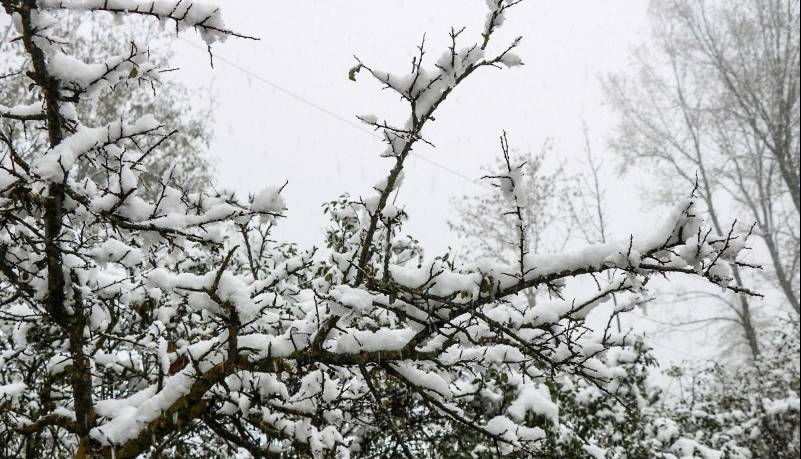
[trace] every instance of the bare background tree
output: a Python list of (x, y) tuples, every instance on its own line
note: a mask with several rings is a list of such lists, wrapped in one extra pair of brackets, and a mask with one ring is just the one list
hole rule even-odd
[[(548, 253), (563, 250), (571, 237), (572, 227), (569, 223), (563, 196), (566, 192), (568, 183), (566, 179), (563, 165), (553, 164), (553, 146), (549, 139), (536, 154), (512, 149), (509, 160), (519, 167), (520, 187), (524, 188), (525, 204), (522, 208), (527, 224), (522, 228), (527, 245), (525, 253)], [(516, 216), (505, 211), (506, 201), (502, 188), (492, 187), (484, 180), (481, 192), (452, 197), (454, 214), (448, 224), (467, 249), (460, 252), (472, 262), (482, 258), (499, 258), (510, 264), (518, 257), (519, 230), (515, 225)], [(505, 158), (496, 158), (493, 166), (484, 166), (485, 178), (498, 176), (507, 168)], [(536, 304), (536, 291), (530, 290), (525, 293), (531, 305)]]
[[(605, 191), (601, 183), (602, 169), (602, 160), (593, 154), (588, 127), (583, 123), (584, 143), (584, 158), (577, 172), (568, 170), (565, 164), (555, 164), (558, 153), (554, 151), (552, 143), (549, 139), (537, 154), (525, 153), (513, 149), (510, 153), (510, 163), (520, 165), (520, 174), (524, 188), (525, 204), (522, 209), (529, 224), (523, 228), (528, 245), (526, 252), (545, 254), (563, 250), (569, 243), (579, 241), (588, 244), (608, 243), (609, 230), (607, 224), (608, 216), (605, 207)], [(463, 254), (473, 260), (499, 256), (507, 262), (515, 260), (520, 228), (514, 226), (514, 215), (504, 211), (505, 201), (503, 190), (496, 187), (452, 198), (454, 216), (449, 222), (450, 227), (460, 239), (464, 247)], [(504, 159), (499, 157), (492, 167), (484, 166), (486, 177), (493, 177), (506, 167)], [(531, 305), (536, 304), (537, 291), (526, 291), (527, 299)], [(619, 315), (616, 323), (619, 333), (622, 329)], [(617, 298), (612, 294), (613, 301), (617, 306)]]
[[(651, 4), (652, 42), (632, 54), (634, 72), (612, 76), (606, 81), (609, 97), (620, 116), (619, 130), (612, 143), (629, 171), (642, 171), (641, 166), (657, 165), (659, 175), (668, 182), (700, 183), (699, 192), (715, 231), (725, 231), (732, 215), (739, 215), (740, 226), (755, 224), (754, 232), (763, 243), (749, 258), (754, 262), (766, 261), (762, 276), (780, 292), (782, 305), (798, 314), (799, 260), (798, 168), (799, 164), (799, 5), (798, 1), (748, 0), (725, 2), (712, 1), (658, 0)], [(713, 295), (732, 312), (752, 357), (759, 355), (755, 309), (763, 310), (766, 304), (741, 297)], [(743, 275), (739, 266), (733, 272), (737, 285), (747, 285), (760, 281)]]

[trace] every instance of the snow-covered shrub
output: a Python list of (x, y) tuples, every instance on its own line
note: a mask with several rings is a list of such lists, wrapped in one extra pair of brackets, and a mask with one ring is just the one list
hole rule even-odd
[[(76, 14), (130, 14), (154, 17), (178, 29), (196, 29), (209, 45), (237, 34), (226, 28), (218, 9), (188, 0), (1, 0), (13, 20), (25, 69), (12, 78), (26, 78), (34, 103), (0, 107), (4, 129), (45, 129), (49, 141), (31, 156), (19, 156), (12, 136), (0, 136), (0, 447), (4, 456), (109, 457), (113, 458), (210, 456), (295, 457), (360, 456), (381, 433), (386, 454), (415, 457), (431, 452), (433, 440), (417, 433), (441, 429), (441, 436), (470, 430), (492, 454), (542, 455), (552, 451), (571, 420), (561, 418), (555, 384), (562, 378), (607, 389), (622, 375), (613, 362), (637, 348), (638, 338), (585, 326), (586, 314), (613, 295), (639, 295), (652, 275), (691, 275), (745, 295), (749, 293), (730, 284), (729, 267), (746, 241), (734, 232), (718, 235), (706, 230), (690, 196), (648, 233), (561, 253), (542, 255), (528, 252), (518, 164), (511, 163), (504, 143), (505, 172), (494, 177), (515, 220), (517, 252), (511, 264), (492, 259), (457, 265), (449, 254), (427, 259), (417, 241), (402, 232), (407, 212), (390, 198), (400, 185), (406, 160), (439, 106), (473, 72), (522, 64), (512, 52), (519, 39), (498, 48), (491, 39), (516, 1), (492, 0), (479, 40), (462, 46), (462, 31), (451, 31), (451, 45), (429, 66), (422, 44), (408, 74), (390, 74), (358, 61), (349, 76), (368, 73), (408, 102), (409, 118), (398, 125), (371, 115), (360, 118), (385, 136), (388, 175), (358, 200), (344, 197), (326, 207), (334, 219), (324, 236), (325, 249), (306, 249), (271, 239), (271, 230), (284, 216), (283, 186), (268, 187), (243, 200), (228, 191), (187, 191), (168, 173), (156, 182), (157, 193), (143, 193), (144, 161), (172, 132), (152, 116), (117, 120), (101, 126), (85, 126), (75, 108), (114, 91), (136, 92), (158, 84), (160, 70), (148, 60), (147, 45), (135, 42), (122, 54), (86, 63), (69, 55), (69, 38), (51, 35), (57, 9)], [(570, 279), (612, 273), (593, 293), (569, 294)], [(532, 307), (519, 299), (518, 293), (537, 286), (550, 297)], [(595, 448), (591, 439), (580, 439), (586, 448)]]
[(786, 321), (764, 332), (760, 339), (763, 344), (762, 353), (758, 359), (737, 365), (710, 363), (673, 367), (668, 372), (674, 379), (673, 388), (679, 387), (674, 394), (666, 394), (664, 402), (654, 406), (661, 414), (674, 420), (683, 432), (710, 446), (727, 452), (733, 457), (762, 457), (795, 458), (801, 453), (799, 399), (801, 370), (799, 366), (800, 347), (798, 322)]

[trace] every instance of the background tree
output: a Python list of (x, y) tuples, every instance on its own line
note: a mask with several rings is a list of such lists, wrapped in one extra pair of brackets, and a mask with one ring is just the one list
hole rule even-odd
[[(799, 81), (799, 3), (795, 1), (742, 0), (734, 2), (666, 0), (653, 2), (650, 11), (652, 22), (652, 47), (638, 49), (632, 56), (635, 71), (628, 75), (614, 75), (607, 80), (608, 95), (620, 117), (620, 125), (611, 145), (623, 156), (625, 165), (657, 165), (661, 174), (689, 184), (699, 181), (701, 198), (715, 231), (725, 231), (725, 216), (735, 211), (747, 216), (740, 220), (746, 223), (755, 222), (754, 232), (764, 244), (753, 258), (760, 261), (763, 247), (769, 262), (763, 276), (781, 292), (783, 303), (798, 313), (799, 239), (798, 215)], [(714, 295), (733, 312), (752, 357), (759, 354), (753, 302), (744, 297)], [(738, 286), (749, 283), (736, 265), (732, 274)]]
[[(603, 159), (593, 151), (589, 128), (586, 123), (582, 120), (582, 131), (584, 142), (584, 161), (579, 172), (573, 175), (564, 200), (565, 206), (567, 208), (571, 226), (576, 228), (584, 242), (589, 244), (600, 243), (606, 243), (609, 235), (608, 223), (609, 219), (606, 209), (606, 190), (601, 182), (601, 178), (605, 173), (603, 169)], [(621, 316), (617, 316), (616, 323), (618, 332), (622, 332)], [(615, 307), (618, 307), (618, 299), (613, 294), (612, 299)], [(639, 305), (645, 311), (646, 301), (641, 301)]]
[[(564, 196), (567, 186), (563, 165), (548, 165), (548, 158), (553, 152), (552, 142), (547, 141), (538, 153), (511, 151), (509, 161), (520, 166), (519, 179), (525, 201), (521, 208), (527, 223), (522, 229), (527, 245), (525, 253), (547, 253), (562, 250), (570, 239), (572, 226), (568, 224), (564, 209)], [(510, 264), (518, 257), (519, 232), (522, 228), (516, 228), (516, 214), (505, 212), (506, 198), (502, 188), (488, 186), (485, 180), (484, 191), (453, 197), (451, 201), (455, 215), (448, 223), (451, 230), (460, 238), (465, 249), (460, 252), (463, 257), (474, 261), (483, 258), (498, 258)], [(503, 174), (507, 167), (506, 160), (500, 156), (492, 166), (482, 166), (485, 174), (485, 179)], [(526, 291), (527, 298), (532, 305), (536, 303), (536, 290)]]

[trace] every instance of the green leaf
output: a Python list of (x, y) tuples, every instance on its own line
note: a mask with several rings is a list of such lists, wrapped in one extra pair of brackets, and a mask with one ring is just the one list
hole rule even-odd
[(362, 64), (357, 64), (357, 65), (353, 67), (349, 70), (348, 75), (349, 80), (354, 81), (356, 81), (356, 76), (361, 69), (362, 68)]
[(487, 278), (483, 278), (481, 282), (480, 287), (480, 292), (483, 293), (488, 293), (492, 291), (492, 286), (490, 282)]

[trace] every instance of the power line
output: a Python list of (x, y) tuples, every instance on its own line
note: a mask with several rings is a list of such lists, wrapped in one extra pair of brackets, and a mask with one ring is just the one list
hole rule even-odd
[[(281, 86), (226, 58), (215, 53), (214, 60), (222, 62), (229, 66), (285, 95), (322, 113), (332, 118), (371, 136), (383, 141), (383, 138), (374, 132), (340, 115)], [(474, 185), (490, 190), (491, 188), (443, 164), (412, 151), (411, 154), (415, 157), (443, 170)], [(207, 49), (183, 37), (179, 37), (180, 40), (195, 48), (207, 53)]]

